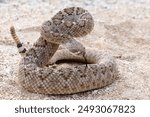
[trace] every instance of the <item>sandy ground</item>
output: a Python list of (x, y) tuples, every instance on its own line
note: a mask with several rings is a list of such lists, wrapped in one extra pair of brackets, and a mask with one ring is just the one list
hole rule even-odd
[[(86, 0), (42, 0), (44, 1), (38, 0), (22, 0), (21, 2), (17, 2), (20, 0), (11, 0), (11, 2), (8, 0), (0, 0), (0, 99), (100, 99), (150, 99), (150, 4), (149, 0)], [(93, 16), (95, 20), (95, 25), (94, 29), (91, 34), (87, 36), (80, 39), (84, 45), (89, 47), (107, 50), (111, 55), (116, 56), (121, 56), (121, 58), (116, 59), (118, 66), (120, 74), (120, 79), (113, 83), (113, 84), (101, 89), (86, 92), (72, 95), (57, 95), (59, 96), (37, 94), (31, 93), (21, 89), (16, 82), (17, 76), (18, 63), (21, 58), (13, 41), (11, 38), (9, 31), (9, 28), (11, 24), (15, 25), (18, 34), (22, 41), (27, 45), (28, 41), (31, 44), (35, 42), (39, 35), (39, 31), (30, 30), (30, 27), (39, 26), (43, 22), (49, 19), (57, 12), (65, 7), (69, 7), (70, 6), (79, 6), (84, 8), (90, 11)], [(29, 30), (22, 30), (27, 28)]]

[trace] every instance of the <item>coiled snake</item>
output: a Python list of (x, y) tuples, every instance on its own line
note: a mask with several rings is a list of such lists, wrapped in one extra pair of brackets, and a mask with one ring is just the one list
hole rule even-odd
[[(13, 26), (10, 28), (11, 34), (16, 43), (20, 53), (23, 56), (20, 62), (18, 76), (19, 82), (21, 86), (29, 91), (37, 93), (50, 94), (71, 94), (90, 90), (100, 88), (106, 86), (110, 84), (118, 78), (118, 72), (116, 63), (113, 57), (108, 54), (104, 51), (94, 49), (86, 48), (74, 38), (82, 37), (90, 33), (94, 26), (94, 22), (92, 17), (90, 13), (86, 10), (82, 8), (78, 7), (69, 7), (71, 8), (66, 8), (56, 14), (52, 19), (47, 21), (42, 24), (41, 29), (41, 35), (39, 38), (29, 50), (26, 50), (23, 46), (16, 34)], [(69, 64), (65, 65), (58, 64), (56, 62), (62, 60), (67, 60), (65, 61), (72, 60), (78, 64), (73, 65)], [(59, 45), (65, 44), (66, 48), (58, 50)]]

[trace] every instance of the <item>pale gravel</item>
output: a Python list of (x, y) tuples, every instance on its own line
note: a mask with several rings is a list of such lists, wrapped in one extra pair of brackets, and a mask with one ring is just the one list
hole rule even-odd
[[(43, 0), (44, 2), (40, 0), (22, 0), (20, 3), (19, 0), (13, 0), (10, 2), (6, 0), (2, 4), (2, 0), (0, 2), (0, 67), (0, 99), (99, 99), (97, 100), (104, 99), (150, 99), (150, 22), (150, 4), (149, 0), (86, 0), (48, 0)], [(16, 82), (17, 80), (17, 75), (18, 63), (21, 58), (11, 37), (9, 32), (9, 28), (11, 24), (15, 25), (18, 34), (21, 39), (24, 43), (30, 42), (30, 44), (33, 44), (39, 36), (41, 34), (37, 31), (30, 30), (24, 31), (20, 31), (18, 30), (41, 25), (41, 23), (51, 18), (55, 13), (64, 8), (70, 6), (79, 6), (84, 8), (90, 11), (93, 16), (95, 20), (95, 25), (94, 29), (91, 34), (87, 36), (80, 39), (79, 40), (89, 47), (107, 50), (111, 55), (116, 56), (121, 56), (121, 58), (116, 59), (118, 66), (120, 74), (120, 79), (115, 82), (111, 85), (100, 89), (77, 94), (71, 95), (48, 95), (36, 94), (28, 92), (20, 88)]]

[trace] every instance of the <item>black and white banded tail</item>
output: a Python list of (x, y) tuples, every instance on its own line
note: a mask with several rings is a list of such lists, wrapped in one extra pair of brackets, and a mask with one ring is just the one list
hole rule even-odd
[(26, 52), (27, 51), (26, 48), (25, 48), (16, 34), (16, 32), (14, 26), (11, 26), (10, 28), (10, 32), (12, 37), (17, 45), (18, 50), (21, 55), (23, 56)]

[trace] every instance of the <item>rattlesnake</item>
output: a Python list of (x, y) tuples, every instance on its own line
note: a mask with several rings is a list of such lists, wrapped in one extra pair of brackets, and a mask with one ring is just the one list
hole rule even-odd
[[(92, 17), (90, 13), (82, 8), (78, 7), (69, 7), (71, 8), (66, 8), (56, 14), (52, 19), (47, 21), (42, 24), (41, 29), (41, 35), (39, 38), (29, 50), (26, 50), (22, 45), (19, 39), (16, 34), (13, 25), (10, 29), (12, 37), (16, 41), (19, 51), (23, 56), (20, 62), (19, 66), (18, 79), (21, 86), (29, 91), (37, 93), (50, 94), (71, 94), (86, 91), (103, 87), (110, 84), (118, 78), (118, 72), (116, 63), (113, 57), (108, 54), (104, 51), (97, 50), (89, 48), (90, 49), (86, 48), (79, 42), (75, 38), (84, 36), (91, 32), (94, 26), (94, 22)], [(56, 63), (61, 60), (66, 60), (66, 65), (62, 63)], [(64, 44), (65, 48), (61, 49), (58, 49), (60, 44)], [(71, 61), (75, 63), (68, 63), (68, 60), (73, 60)]]

